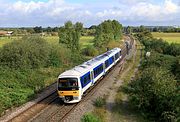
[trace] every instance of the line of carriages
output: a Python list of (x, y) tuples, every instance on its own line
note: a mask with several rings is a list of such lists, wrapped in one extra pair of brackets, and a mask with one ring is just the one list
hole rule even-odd
[(79, 102), (82, 98), (83, 94), (92, 86), (103, 76), (119, 61), (120, 61), (122, 55), (121, 54), (121, 49), (119, 48), (115, 48), (113, 49), (108, 51), (103, 54), (96, 57), (82, 64), (60, 74), (58, 78), (58, 93), (60, 98), (66, 103), (74, 103)]

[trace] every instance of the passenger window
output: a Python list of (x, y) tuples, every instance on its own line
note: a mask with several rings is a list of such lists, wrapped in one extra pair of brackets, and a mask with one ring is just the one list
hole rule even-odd
[(90, 74), (88, 74), (88, 83), (90, 80)]
[(84, 84), (86, 84), (87, 83), (87, 79), (85, 75), (84, 80)]

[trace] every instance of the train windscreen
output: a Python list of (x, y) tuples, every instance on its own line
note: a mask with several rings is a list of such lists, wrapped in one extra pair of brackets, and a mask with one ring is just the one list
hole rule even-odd
[(79, 90), (78, 81), (78, 79), (76, 78), (60, 78), (58, 82), (58, 89), (59, 91), (68, 90)]

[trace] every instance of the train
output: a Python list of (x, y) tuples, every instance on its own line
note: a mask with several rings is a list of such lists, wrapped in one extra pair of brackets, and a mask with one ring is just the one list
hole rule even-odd
[(68, 70), (64, 72), (58, 76), (57, 87), (58, 95), (61, 100), (65, 103), (75, 103), (80, 102), (83, 96), (87, 90), (97, 82), (99, 81), (99, 79), (106, 75), (113, 66), (117, 64), (117, 62), (119, 62), (122, 57), (121, 50), (120, 48), (116, 47), (98, 56), (97, 56), (92, 59), (87, 61), (80, 65), (76, 66), (72, 69)]

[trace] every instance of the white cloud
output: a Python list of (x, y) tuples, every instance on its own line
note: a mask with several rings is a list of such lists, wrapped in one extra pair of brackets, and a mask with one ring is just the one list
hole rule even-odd
[(179, 6), (175, 4), (170, 0), (165, 0), (165, 4), (164, 8), (165, 6), (165, 11), (167, 11), (169, 13), (177, 13), (178, 12), (178, 8)]
[(171, 0), (165, 0), (165, 2), (161, 5), (157, 5), (145, 2), (141, 3), (139, 3), (133, 6), (130, 10), (131, 11), (129, 16), (136, 18), (138, 19), (136, 20), (141, 19), (141, 20), (144, 19), (144, 20), (147, 19), (153, 21), (159, 21), (168, 20), (172, 20), (172, 19), (177, 17), (176, 14), (180, 14), (180, 12), (178, 10), (178, 5), (174, 4)]
[(118, 3), (126, 4), (127, 6), (127, 4), (131, 5), (143, 2), (148, 1), (146, 0), (117, 0), (120, 2)]
[(101, 12), (98, 12), (96, 15), (99, 17), (109, 17), (107, 16), (112, 17), (114, 17), (112, 16), (117, 17), (118, 17), (122, 16), (123, 12), (119, 10), (108, 9), (110, 10), (105, 10)]
[[(164, 2), (158, 3), (151, 2), (154, 0), (117, 0), (114, 2), (109, 1), (109, 3), (103, 4), (99, 7), (99, 3), (98, 5), (92, 3), (88, 5), (81, 3), (76, 4), (68, 3), (64, 0), (50, 0), (47, 2), (32, 2), (34, 1), (28, 2), (19, 1), (12, 3), (8, 2), (4, 0), (0, 0), (0, 26), (34, 26), (38, 25), (47, 26), (53, 25), (54, 26), (58, 26), (62, 24), (68, 20), (76, 21), (80, 21), (88, 25), (93, 24), (97, 24), (105, 19), (116, 19), (125, 23), (125, 24), (130, 23), (150, 23), (148, 24), (155, 23), (168, 23), (168, 20), (172, 24), (179, 23), (180, 17), (180, 6), (176, 3), (171, 0), (165, 0)], [(106, 5), (109, 4), (109, 6)]]

